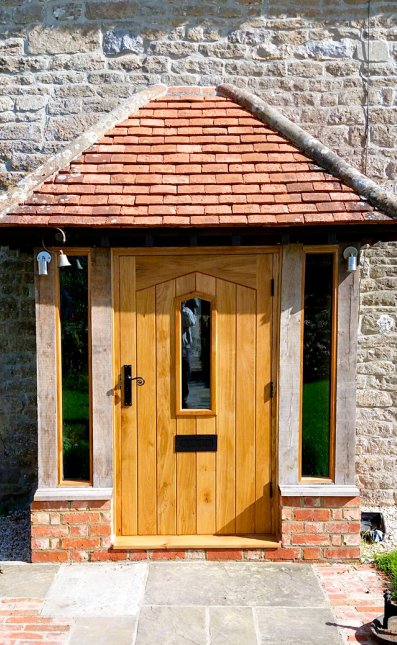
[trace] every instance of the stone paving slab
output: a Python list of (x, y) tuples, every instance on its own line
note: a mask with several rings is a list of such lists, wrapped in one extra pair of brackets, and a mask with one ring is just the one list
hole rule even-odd
[(365, 645), (375, 645), (369, 631), (370, 621), (382, 612), (384, 579), (370, 566), (345, 564), (319, 565), (285, 563), (227, 562), (153, 562), (93, 563), (66, 565), (0, 565), (4, 572), (0, 576), (0, 607), (3, 620), (0, 626), (0, 643), (20, 645), (24, 634), (33, 639), (32, 624), (41, 642), (51, 641), (60, 645), (175, 645), (334, 645), (350, 640)]
[(75, 620), (67, 645), (131, 645), (134, 641), (134, 637), (136, 632), (137, 618), (129, 616), (120, 616), (116, 618), (103, 618), (99, 617), (91, 618), (79, 618)]
[(251, 606), (326, 607), (326, 602), (318, 580), (311, 567), (299, 564), (220, 562), (159, 562), (150, 564), (149, 573), (144, 602), (149, 605), (188, 605), (219, 606), (226, 605)]
[(45, 565), (15, 564), (5, 565), (0, 563), (0, 597), (21, 598), (43, 598), (47, 593), (59, 568), (59, 565)]
[(259, 644), (264, 645), (274, 645), (278, 644), (289, 645), (339, 645), (341, 642), (331, 610), (327, 608), (292, 608), (278, 607), (264, 608), (254, 608), (260, 637)]
[(209, 623), (210, 641), (211, 645), (257, 645), (258, 641), (255, 627), (253, 611), (250, 607), (210, 607), (209, 612)]
[(148, 565), (145, 561), (127, 564), (87, 564), (61, 565), (52, 585), (47, 595), (42, 612), (42, 616), (59, 617), (102, 617), (135, 616), (138, 612), (142, 602), (148, 570)]
[(206, 645), (208, 642), (208, 630), (207, 625), (208, 613), (205, 607), (166, 607), (168, 606), (154, 607), (146, 606), (142, 608), (139, 618), (137, 635), (135, 645), (152, 645), (158, 643), (162, 645)]

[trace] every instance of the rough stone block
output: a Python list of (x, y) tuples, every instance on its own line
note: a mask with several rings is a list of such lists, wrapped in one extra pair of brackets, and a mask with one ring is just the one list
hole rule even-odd
[(16, 111), (37, 111), (45, 107), (46, 104), (49, 97), (37, 95), (35, 96), (30, 96), (18, 97), (15, 102), (15, 107)]
[(369, 390), (357, 391), (357, 405), (364, 407), (371, 407), (375, 408), (380, 407), (387, 407), (393, 405), (393, 401), (391, 396), (388, 392), (384, 392)]
[(1, 42), (0, 43), (0, 55), (13, 56), (20, 56), (23, 54), (23, 50), (24, 42), (22, 38), (10, 38)]
[(82, 17), (83, 11), (83, 4), (76, 2), (70, 2), (60, 6), (55, 6), (50, 9), (52, 17), (58, 22), (69, 22), (77, 20)]
[(338, 40), (325, 39), (321, 41), (311, 41), (306, 44), (306, 46), (301, 48), (302, 52), (306, 53), (311, 57), (318, 59), (349, 58), (352, 56), (354, 49), (353, 42), (346, 39)]
[(14, 123), (2, 127), (0, 131), (0, 139), (5, 140), (9, 139), (12, 140), (23, 140), (23, 139), (38, 143), (41, 141), (41, 129), (39, 126), (22, 123)]
[(127, 1), (111, 2), (88, 2), (86, 6), (86, 15), (88, 19), (95, 20), (132, 19), (136, 19), (139, 14), (140, 8), (138, 2), (131, 0), (125, 0)]
[(358, 44), (356, 50), (356, 54), (358, 59), (363, 61), (378, 62), (387, 62), (389, 59), (389, 47), (387, 41), (383, 40), (373, 40), (368, 42), (364, 41)]
[(50, 54), (90, 52), (99, 49), (100, 39), (99, 29), (83, 27), (77, 29), (69, 27), (68, 28), (46, 27), (41, 25), (32, 29), (28, 36), (28, 48), (29, 54)]
[(279, 48), (274, 45), (270, 43), (268, 44), (260, 45), (256, 50), (256, 55), (260, 58), (266, 60), (270, 60), (279, 59), (283, 58)]
[(117, 55), (125, 53), (140, 54), (144, 52), (144, 44), (141, 35), (127, 31), (127, 30), (116, 29), (114, 30), (106, 31), (103, 36), (103, 50), (106, 55)]
[(43, 17), (43, 11), (44, 7), (38, 4), (33, 4), (29, 5), (24, 3), (24, 5), (16, 8), (13, 17), (15, 22), (19, 24), (25, 25), (31, 23), (37, 23), (42, 21)]

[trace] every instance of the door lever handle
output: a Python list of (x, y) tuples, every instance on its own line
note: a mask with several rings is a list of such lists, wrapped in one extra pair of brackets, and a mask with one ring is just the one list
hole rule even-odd
[(132, 405), (132, 382), (136, 381), (138, 386), (142, 386), (145, 384), (145, 380), (141, 376), (132, 377), (132, 365), (123, 365), (123, 406), (127, 407)]

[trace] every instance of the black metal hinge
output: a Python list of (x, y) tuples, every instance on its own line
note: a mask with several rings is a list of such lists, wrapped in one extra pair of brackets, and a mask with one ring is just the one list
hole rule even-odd
[(273, 498), (273, 484), (271, 480), (270, 485), (270, 498)]
[(275, 282), (273, 277), (271, 280), (271, 296), (273, 297), (275, 294)]

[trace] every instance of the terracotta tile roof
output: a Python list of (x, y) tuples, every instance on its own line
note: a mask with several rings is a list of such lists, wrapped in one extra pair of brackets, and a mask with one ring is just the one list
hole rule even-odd
[(211, 95), (181, 97), (170, 94), (152, 101), (108, 132), (98, 143), (44, 183), (21, 205), (5, 216), (6, 224), (72, 226), (146, 226), (283, 225), (353, 223), (377, 219), (374, 209), (350, 188), (322, 169), (286, 139), (229, 98)]

